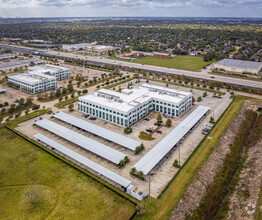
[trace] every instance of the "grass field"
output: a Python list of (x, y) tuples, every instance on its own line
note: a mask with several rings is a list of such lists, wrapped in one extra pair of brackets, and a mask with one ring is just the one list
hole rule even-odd
[[(187, 70), (199, 72), (203, 67), (213, 62), (204, 62), (202, 57), (188, 56), (187, 56), (178, 55), (174, 57), (169, 59), (163, 59), (152, 57), (137, 58), (130, 62), (152, 65), (166, 67), (178, 69)], [(124, 59), (120, 59), (124, 61), (129, 61), (125, 59)], [(141, 66), (141, 70), (143, 68), (142, 64)]]
[(66, 164), (43, 151), (5, 128), (1, 127), (0, 132), (1, 139), (0, 148), (0, 219), (44, 219), (48, 217), (52, 219), (129, 219), (136, 210), (135, 206), (112, 191)]
[(161, 199), (153, 199), (150, 206), (147, 199), (144, 205), (146, 212), (142, 215), (136, 217), (136, 219), (168, 219), (170, 216), (172, 211), (177, 204), (189, 185), (192, 181), (201, 165), (206, 161), (209, 155), (212, 151), (217, 145), (220, 137), (222, 136), (229, 126), (235, 117), (238, 111), (241, 107), (246, 97), (237, 97), (234, 101), (229, 107), (225, 113), (214, 128), (209, 135), (213, 139), (204, 139), (200, 144), (196, 151), (181, 170), (160, 198)]

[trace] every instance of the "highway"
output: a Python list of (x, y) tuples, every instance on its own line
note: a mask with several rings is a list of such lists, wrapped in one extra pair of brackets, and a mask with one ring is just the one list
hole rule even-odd
[(4, 49), (8, 49), (14, 51), (24, 53), (28, 53), (41, 55), (58, 56), (58, 57), (71, 58), (83, 60), (90, 63), (105, 64), (117, 66), (123, 66), (136, 69), (143, 69), (146, 71), (154, 73), (155, 72), (168, 74), (175, 75), (184, 75), (188, 77), (201, 79), (204, 80), (217, 82), (233, 84), (239, 86), (244, 86), (248, 87), (253, 88), (253, 87), (262, 88), (262, 81), (255, 81), (237, 78), (208, 74), (207, 71), (202, 70), (201, 72), (197, 72), (175, 69), (169, 68), (150, 65), (134, 63), (126, 61), (113, 60), (102, 57), (96, 57), (80, 55), (75, 54), (71, 53), (43, 50), (31, 48), (22, 47), (0, 44), (0, 48)]

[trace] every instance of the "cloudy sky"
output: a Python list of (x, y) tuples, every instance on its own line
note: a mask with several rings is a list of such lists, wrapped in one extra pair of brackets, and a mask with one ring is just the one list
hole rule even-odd
[(262, 17), (262, 0), (0, 0), (0, 17), (16, 17), (14, 16), (23, 17), (78, 17), (83, 16), (87, 17), (110, 16), (164, 16), (179, 17), (183, 16), (202, 17)]

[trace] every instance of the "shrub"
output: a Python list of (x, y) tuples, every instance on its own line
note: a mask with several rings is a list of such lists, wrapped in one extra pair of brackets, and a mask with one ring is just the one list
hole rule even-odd
[(172, 124), (172, 120), (168, 118), (166, 122), (166, 127), (170, 127)]
[(124, 129), (124, 133), (128, 134), (132, 133), (132, 128), (131, 127), (127, 127), (125, 128)]
[(177, 159), (176, 159), (173, 164), (173, 166), (177, 168), (181, 168), (181, 167), (178, 163)]

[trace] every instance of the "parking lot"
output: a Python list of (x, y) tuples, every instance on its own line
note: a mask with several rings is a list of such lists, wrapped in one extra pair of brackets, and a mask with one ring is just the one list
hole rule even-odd
[[(179, 146), (180, 150), (180, 164), (183, 164), (204, 136), (201, 132), (209, 121), (210, 117), (213, 115), (216, 121), (232, 100), (229, 94), (224, 95), (221, 99), (212, 97), (214, 93), (207, 92), (207, 96), (200, 102), (196, 102), (188, 111), (178, 118), (172, 118), (172, 125), (169, 129), (163, 125), (160, 129), (163, 134), (155, 133), (152, 135), (155, 139), (150, 141), (140, 140), (138, 137), (141, 131), (145, 131), (150, 127), (157, 128), (154, 124), (156, 122), (157, 112), (152, 112), (147, 117), (148, 121), (143, 119), (131, 126), (133, 130), (133, 132), (127, 136), (129, 137), (143, 142), (145, 149), (136, 156), (133, 152), (118, 145), (101, 138), (93, 135), (87, 132), (80, 131), (67, 124), (56, 119), (51, 119), (53, 121), (69, 128), (106, 145), (122, 152), (128, 155), (130, 162), (121, 169), (118, 168), (109, 162), (93, 154), (84, 150), (79, 147), (64, 140), (36, 126), (32, 127), (34, 120), (30, 120), (21, 124), (17, 129), (28, 136), (32, 138), (33, 135), (40, 132), (62, 144), (80, 153), (94, 161), (131, 180), (133, 184), (140, 188), (144, 191), (148, 191), (148, 181), (142, 181), (130, 175), (130, 171), (133, 165), (143, 156), (158, 143), (184, 119), (193, 111), (197, 108), (198, 105), (202, 105), (210, 107), (210, 110), (207, 116), (202, 119), (194, 129), (194, 130), (187, 135)], [(174, 148), (152, 171), (151, 184), (151, 192), (153, 197), (157, 197), (157, 196), (178, 170), (172, 165), (175, 159), (179, 159), (178, 148)], [(76, 111), (69, 113), (67, 109), (63, 109), (64, 112), (68, 113), (87, 121), (121, 134), (124, 135), (123, 128), (100, 119), (93, 120), (83, 117), (82, 113)], [(192, 92), (195, 99), (199, 96), (203, 94), (203, 91), (193, 89)], [(184, 91), (191, 91), (187, 88), (170, 85), (168, 87)], [(165, 86), (165, 84), (156, 82), (152, 82), (154, 85)], [(50, 115), (44, 115), (43, 117), (50, 119)], [(127, 84), (123, 84), (122, 87), (128, 86)], [(167, 119), (163, 118), (163, 122)]]

